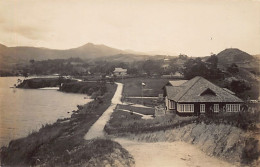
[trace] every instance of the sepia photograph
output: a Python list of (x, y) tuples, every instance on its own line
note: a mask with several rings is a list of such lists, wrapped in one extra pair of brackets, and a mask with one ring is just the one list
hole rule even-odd
[(132, 167), (260, 167), (260, 6), (260, 0), (52, 0), (0, 0), (0, 167)]

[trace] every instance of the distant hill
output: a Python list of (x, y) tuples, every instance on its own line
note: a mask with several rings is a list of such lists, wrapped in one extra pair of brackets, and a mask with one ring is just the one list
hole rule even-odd
[(27, 62), (32, 59), (37, 60), (58, 59), (76, 58), (77, 57), (83, 59), (91, 59), (100, 57), (104, 57), (121, 54), (128, 54), (128, 52), (103, 45), (97, 45), (90, 43), (88, 43), (84, 45), (77, 48), (68, 49), (64, 50), (49, 49), (45, 48), (29, 47), (7, 47), (1, 44), (0, 45), (0, 69), (7, 68), (12, 66), (18, 63), (22, 63)]
[(226, 49), (217, 54), (219, 64), (225, 67), (226, 67), (232, 64), (233, 63), (237, 64), (239, 67), (247, 69), (254, 69), (259, 71), (259, 59), (245, 52), (235, 48), (228, 48), (230, 49)]
[[(118, 54), (116, 55), (104, 57), (101, 57), (94, 60), (103, 60), (117, 62), (126, 62), (124, 63), (131, 62), (144, 61), (149, 59), (150, 60), (162, 60), (167, 56), (163, 55), (151, 55), (139, 54), (141, 55), (133, 54)], [(171, 58), (173, 58), (172, 56)]]
[(142, 61), (150, 58), (151, 57), (153, 56), (145, 55), (127, 54), (118, 54), (116, 55), (110, 56), (97, 58), (96, 60), (103, 60), (117, 62), (123, 62), (128, 63), (126, 62)]

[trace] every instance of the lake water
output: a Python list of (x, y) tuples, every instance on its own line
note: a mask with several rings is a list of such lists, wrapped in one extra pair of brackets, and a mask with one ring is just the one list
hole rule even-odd
[(10, 88), (17, 82), (18, 77), (0, 77), (0, 147), (4, 145), (8, 145), (10, 140), (18, 138), (27, 136), (31, 132), (39, 129), (43, 125), (47, 123), (53, 123), (59, 118), (63, 118), (70, 117), (72, 113), (71, 111), (77, 109), (77, 105), (87, 104), (92, 99), (83, 99), (88, 96), (81, 94), (65, 93), (54, 90), (27, 89)]

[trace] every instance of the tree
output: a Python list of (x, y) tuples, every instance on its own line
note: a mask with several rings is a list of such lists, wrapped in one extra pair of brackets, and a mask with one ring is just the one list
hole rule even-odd
[(128, 68), (127, 71), (128, 74), (137, 75), (138, 73), (138, 69), (136, 68)]
[(145, 61), (142, 67), (145, 72), (149, 75), (151, 75), (155, 73), (160, 73), (160, 66), (158, 62), (152, 60), (148, 60), (146, 61)]
[(36, 62), (35, 61), (34, 59), (31, 59), (30, 62), (32, 65)]
[(245, 91), (246, 90), (250, 90), (251, 88), (250, 84), (246, 81), (244, 80), (232, 80), (232, 82), (231, 82), (229, 87), (231, 88), (229, 89), (236, 93), (241, 93)]
[(207, 62), (210, 64), (210, 68), (213, 69), (217, 69), (218, 61), (218, 57), (214, 54), (210, 56), (206, 61)]
[(227, 70), (229, 72), (233, 74), (240, 72), (239, 71), (239, 70), (238, 66), (234, 63), (232, 64), (230, 64), (232, 65), (228, 67)]
[(190, 79), (196, 76), (201, 76), (207, 78), (208, 78), (209, 74), (208, 76), (208, 69), (205, 64), (206, 63), (202, 62), (200, 58), (196, 58), (195, 60), (193, 59), (189, 59), (189, 60), (185, 62), (184, 67), (183, 73), (185, 78), (188, 79)]
[(180, 54), (179, 57), (179, 59), (186, 60), (188, 59), (188, 56), (184, 54)]

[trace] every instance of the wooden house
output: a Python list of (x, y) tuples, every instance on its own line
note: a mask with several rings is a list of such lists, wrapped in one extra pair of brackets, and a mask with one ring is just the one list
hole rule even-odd
[(115, 70), (113, 72), (114, 75), (117, 76), (126, 76), (127, 74), (127, 69), (119, 68), (115, 68)]
[(198, 76), (194, 78), (185, 82), (184, 81), (180, 81), (181, 84), (165, 86), (165, 104), (167, 111), (173, 111), (180, 115), (197, 115), (207, 113), (232, 112), (240, 112), (240, 106), (243, 102), (241, 99), (235, 96), (235, 93), (225, 88), (221, 88), (215, 85), (202, 77)]

